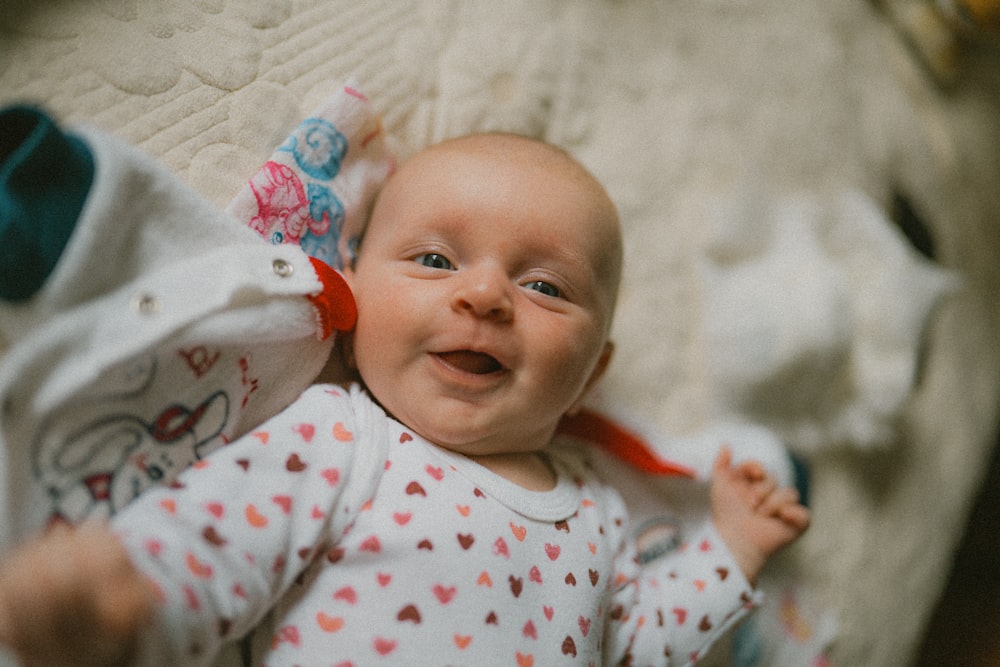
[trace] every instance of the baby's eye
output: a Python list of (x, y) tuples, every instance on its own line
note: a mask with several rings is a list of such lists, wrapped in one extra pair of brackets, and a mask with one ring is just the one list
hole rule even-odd
[(448, 270), (452, 270), (454, 267), (451, 261), (446, 257), (440, 254), (434, 253), (426, 253), (413, 258), (416, 262), (426, 267), (430, 268)]
[(547, 282), (539, 280), (535, 280), (526, 284), (526, 288), (537, 291), (547, 296), (560, 298), (561, 294), (559, 288)]

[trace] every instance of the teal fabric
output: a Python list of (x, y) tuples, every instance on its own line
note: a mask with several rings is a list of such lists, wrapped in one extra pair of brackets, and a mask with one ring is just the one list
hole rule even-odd
[(24, 106), (0, 109), (0, 299), (23, 302), (39, 290), (56, 265), (72, 233), (93, 181), (95, 166), (91, 152), (81, 139), (65, 133), (40, 109)]

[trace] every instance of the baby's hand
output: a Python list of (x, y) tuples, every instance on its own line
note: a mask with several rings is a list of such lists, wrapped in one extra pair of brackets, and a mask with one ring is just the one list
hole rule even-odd
[(793, 487), (780, 487), (759, 463), (752, 461), (733, 466), (731, 451), (724, 447), (714, 463), (711, 487), (711, 501), (713, 522), (749, 581), (754, 584), (761, 569), (772, 555), (795, 540), (809, 527), (810, 511), (800, 503), (798, 493)]
[(0, 643), (16, 654), (24, 666), (123, 665), (134, 650), (140, 630), (151, 618), (154, 603), (151, 588), (129, 561), (125, 550), (111, 531), (101, 525), (90, 524), (75, 528), (60, 526), (15, 548), (0, 564)]

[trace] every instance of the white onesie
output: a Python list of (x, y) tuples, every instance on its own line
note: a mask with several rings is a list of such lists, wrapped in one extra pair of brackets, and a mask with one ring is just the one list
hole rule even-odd
[(757, 598), (717, 534), (710, 527), (673, 553), (652, 560), (640, 556), (630, 535), (626, 507), (619, 495), (588, 466), (586, 446), (566, 438), (545, 452), (558, 476), (557, 487), (544, 493), (525, 490), (465, 458), (432, 445), (383, 412), (360, 387), (313, 386), (283, 412), (243, 438), (219, 450), (180, 477), (174, 488), (153, 490), (130, 504), (114, 521), (138, 565), (159, 585), (165, 606), (145, 651), (160, 664), (209, 664), (226, 643), (252, 632), (248, 646), (254, 665), (433, 665), (688, 664), (755, 605)]

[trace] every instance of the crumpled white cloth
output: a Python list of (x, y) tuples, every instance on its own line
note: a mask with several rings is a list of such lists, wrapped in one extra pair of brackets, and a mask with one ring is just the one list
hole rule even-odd
[(919, 253), (867, 195), (854, 189), (829, 195), (801, 192), (755, 201), (752, 196), (731, 201), (717, 210), (711, 241), (698, 266), (705, 293), (703, 325), (712, 413), (725, 417), (739, 415), (781, 433), (791, 448), (806, 452), (839, 445), (868, 448), (889, 446), (894, 440), (896, 422), (915, 385), (919, 370), (921, 341), (936, 303), (961, 284), (958, 274), (938, 267)]

